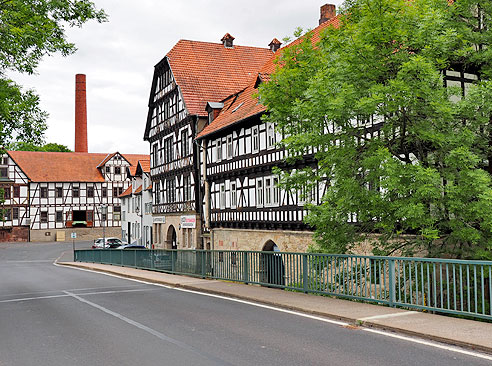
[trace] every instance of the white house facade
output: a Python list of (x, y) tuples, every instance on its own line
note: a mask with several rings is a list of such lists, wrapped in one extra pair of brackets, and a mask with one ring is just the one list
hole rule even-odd
[[(71, 232), (76, 232), (79, 240), (89, 240), (101, 236), (104, 228), (106, 236), (119, 236), (121, 232), (121, 205), (118, 196), (131, 184), (125, 168), (135, 165), (141, 159), (149, 158), (145, 155), (115, 153), (111, 154), (41, 152), (19, 151), (9, 151), (4, 156), (8, 165), (8, 179), (12, 180), (11, 187), (11, 199), (4, 202), (4, 210), (10, 210), (12, 232), (16, 228), (27, 228), (28, 234), (22, 240), (40, 241), (69, 240)], [(6, 234), (5, 241), (11, 240)], [(4, 220), (4, 225), (10, 222)]]
[(131, 179), (131, 183), (127, 189), (120, 195), (122, 215), (121, 230), (122, 240), (140, 245), (144, 245), (148, 248), (152, 248), (152, 226), (153, 222), (152, 213), (152, 185), (150, 177), (150, 160), (140, 160), (136, 166), (127, 167), (127, 174)]

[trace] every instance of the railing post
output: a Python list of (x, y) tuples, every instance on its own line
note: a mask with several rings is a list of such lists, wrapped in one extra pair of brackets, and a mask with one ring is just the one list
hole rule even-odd
[(307, 254), (303, 253), (302, 255), (303, 269), (303, 290), (306, 294), (308, 291), (308, 261)]
[(395, 284), (396, 286), (395, 271), (395, 260), (391, 258), (388, 259), (389, 267), (389, 304), (391, 307), (395, 307), (396, 297), (396, 291)]
[(204, 251), (200, 251), (199, 253), (201, 254), (201, 270), (202, 278), (205, 278), (205, 272), (206, 274), (205, 265), (205, 255)]
[(137, 268), (137, 257), (136, 250), (134, 250), (134, 267)]
[(246, 252), (243, 252), (243, 258), (242, 262), (243, 266), (243, 282), (246, 284), (250, 283), (249, 282), (249, 269), (248, 256), (248, 252), (244, 251)]
[(175, 271), (175, 254), (174, 250), (171, 250), (170, 255), (171, 253), (171, 272), (174, 273)]

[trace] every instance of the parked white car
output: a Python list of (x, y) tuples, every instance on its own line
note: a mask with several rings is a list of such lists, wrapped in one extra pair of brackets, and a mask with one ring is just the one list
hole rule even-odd
[(119, 246), (127, 244), (127, 243), (122, 241), (121, 239), (114, 237), (107, 237), (109, 238), (105, 238), (105, 243), (103, 246), (104, 240), (104, 238), (99, 238), (95, 240), (92, 246), (92, 249), (109, 249), (118, 248)]

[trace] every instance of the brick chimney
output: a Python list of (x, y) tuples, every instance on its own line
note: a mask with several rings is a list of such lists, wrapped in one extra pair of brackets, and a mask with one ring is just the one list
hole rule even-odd
[(280, 47), (282, 43), (277, 39), (275, 38), (270, 42), (269, 47), (272, 52), (276, 52)]
[(227, 33), (222, 37), (221, 41), (223, 44), (225, 48), (233, 48), (233, 41), (235, 38), (231, 35), (228, 33)]
[(325, 4), (320, 7), (320, 16), (319, 23), (320, 25), (336, 16), (336, 6), (332, 4)]
[(76, 74), (75, 97), (75, 152), (88, 152), (87, 131), (87, 117), (86, 94), (86, 74)]

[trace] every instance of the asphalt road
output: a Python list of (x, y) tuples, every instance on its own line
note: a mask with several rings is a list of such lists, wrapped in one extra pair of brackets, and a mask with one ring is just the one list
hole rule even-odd
[[(457, 353), (341, 326), (239, 302), (147, 284), (101, 274), (53, 265), (53, 261), (63, 253), (70, 255), (71, 243), (28, 244), (0, 244), (0, 366), (18, 365), (22, 366), (101, 365), (110, 366), (139, 365), (345, 365), (490, 365), (490, 361)], [(78, 248), (89, 246), (77, 243)]]

